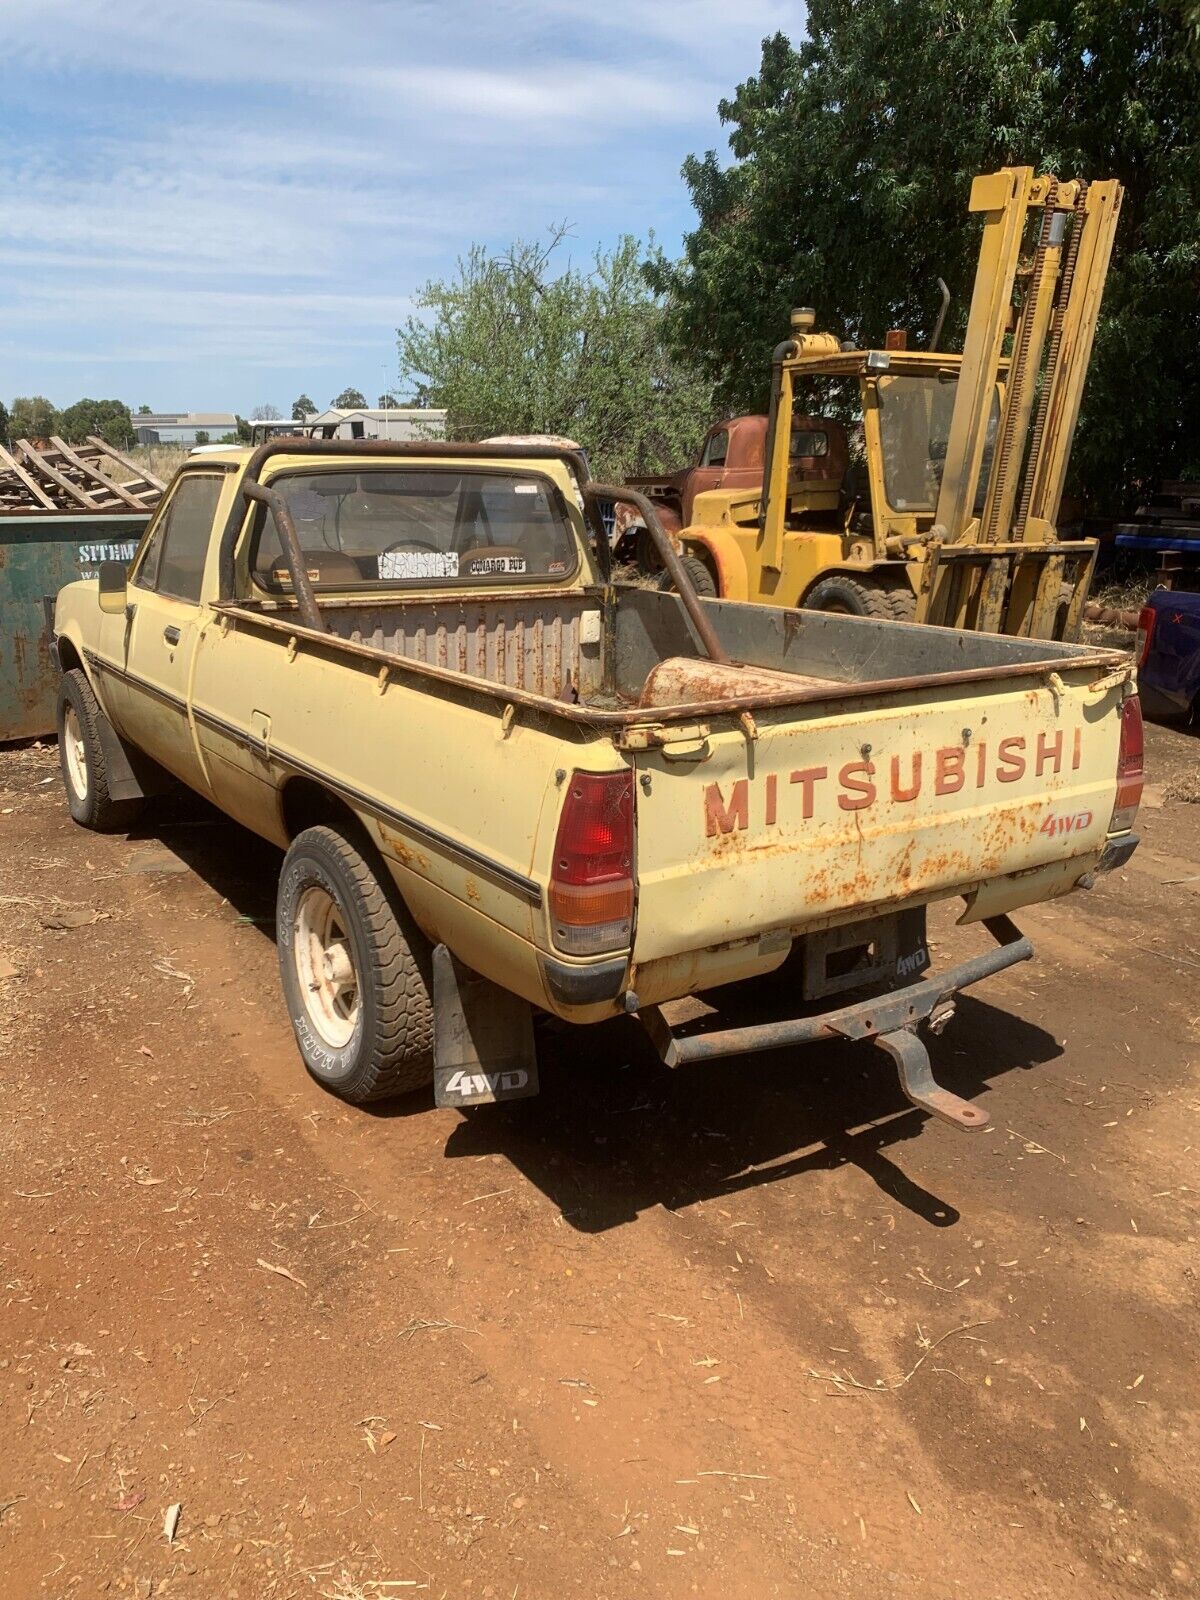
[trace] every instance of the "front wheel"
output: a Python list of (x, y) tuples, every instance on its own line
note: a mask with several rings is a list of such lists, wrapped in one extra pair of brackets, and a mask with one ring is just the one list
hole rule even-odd
[(122, 830), (132, 822), (140, 806), (136, 800), (116, 801), (110, 796), (108, 763), (100, 732), (104, 715), (84, 671), (76, 668), (63, 673), (57, 703), (57, 722), (60, 764), (70, 814), (77, 823), (94, 831), (109, 832)]
[(803, 603), (804, 608), (841, 614), (895, 621), (912, 621), (915, 615), (916, 598), (907, 582), (891, 582), (869, 577), (860, 580), (843, 573), (835, 573), (815, 584), (805, 597)]
[(297, 1042), (308, 1071), (323, 1087), (354, 1104), (415, 1091), (433, 1081), (432, 953), (380, 862), (378, 872), (357, 845), (329, 827), (313, 827), (299, 834), (289, 849), (281, 873), (277, 903), (277, 946), (283, 987)]
[[(688, 575), (696, 594), (703, 598), (717, 598), (717, 588), (713, 575), (705, 563), (696, 556), (685, 554), (680, 557), (681, 563)], [(663, 569), (657, 581), (656, 587), (660, 590), (674, 592), (675, 586), (669, 570)]]

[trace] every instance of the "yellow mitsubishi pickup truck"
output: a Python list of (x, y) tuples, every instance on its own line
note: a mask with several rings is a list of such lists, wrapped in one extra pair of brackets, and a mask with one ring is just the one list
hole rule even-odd
[[(1142, 781), (1142, 718), (1127, 658), (1081, 645), (698, 598), (649, 501), (591, 480), (582, 454), (556, 445), (281, 440), (191, 459), (174, 478), (132, 561), (63, 588), (56, 607), (61, 765), (71, 816), (87, 828), (119, 829), (142, 798), (179, 780), (285, 851), (278, 887), (277, 939), (283, 991), (304, 1065), (327, 1089), (356, 1103), (433, 1084), (438, 1103), (464, 1105), (536, 1093), (535, 1013), (582, 1025), (636, 1013), (668, 1064), (829, 1039), (875, 1040), (892, 1057), (911, 1100), (967, 1130), (988, 1125), (987, 1112), (936, 1084), (920, 1032), (948, 1022), (958, 990), (1033, 954), (1009, 913), (1080, 887), (1130, 856)], [(614, 586), (600, 507), (633, 496), (676, 582), (675, 593)], [(964, 963), (933, 973), (925, 933), (926, 906), (953, 897), (993, 941)]]

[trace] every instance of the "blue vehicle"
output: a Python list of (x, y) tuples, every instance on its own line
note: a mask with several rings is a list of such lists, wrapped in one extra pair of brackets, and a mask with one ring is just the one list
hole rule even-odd
[(1139, 615), (1138, 634), (1138, 678), (1143, 707), (1148, 714), (1159, 717), (1195, 716), (1200, 721), (1200, 592), (1164, 589), (1153, 591)]

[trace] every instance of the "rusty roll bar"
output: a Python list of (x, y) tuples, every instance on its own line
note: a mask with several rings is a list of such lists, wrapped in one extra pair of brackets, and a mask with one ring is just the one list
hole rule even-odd
[(301, 620), (305, 626), (319, 632), (329, 632), (320, 613), (308, 575), (296, 528), (286, 500), (280, 491), (265, 487), (256, 481), (247, 480), (242, 483), (242, 494), (246, 500), (261, 503), (269, 507), (280, 534), (288, 567), (292, 578), (293, 591)]
[(707, 655), (712, 661), (728, 665), (731, 660), (720, 642), (686, 571), (650, 500), (644, 495), (627, 487), (601, 484), (592, 482), (583, 488), (584, 499), (594, 504), (601, 500), (630, 503), (639, 511), (660, 557), (678, 592), (693, 627)]
[[(246, 464), (242, 486), (258, 482), (263, 466), (274, 455), (289, 455), (302, 458), (377, 458), (407, 461), (458, 459), (469, 461), (528, 460), (561, 460), (571, 469), (582, 490), (589, 483), (590, 473), (583, 453), (552, 445), (465, 443), (447, 441), (329, 440), (291, 438), (271, 439), (256, 448)], [(235, 599), (235, 549), (245, 516), (242, 505), (235, 500), (220, 539), (218, 571), (218, 597), (226, 603)]]

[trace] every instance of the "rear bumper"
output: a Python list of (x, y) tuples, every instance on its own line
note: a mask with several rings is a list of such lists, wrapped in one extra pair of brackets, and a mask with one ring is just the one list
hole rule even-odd
[(638, 1012), (666, 1064), (673, 1066), (730, 1055), (748, 1053), (839, 1038), (860, 1040), (915, 1027), (951, 1000), (956, 992), (1034, 955), (1034, 947), (1006, 915), (986, 919), (984, 924), (999, 946), (937, 975), (857, 1003), (811, 1016), (772, 1023), (685, 1035), (674, 1032), (659, 1007), (653, 1005)]

